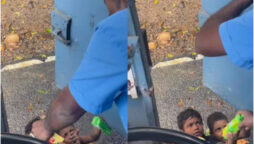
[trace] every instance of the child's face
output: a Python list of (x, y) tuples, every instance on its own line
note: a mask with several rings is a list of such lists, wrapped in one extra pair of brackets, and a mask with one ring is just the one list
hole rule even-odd
[(190, 135), (198, 137), (203, 136), (204, 133), (202, 121), (199, 119), (195, 117), (191, 117), (187, 119), (184, 123), (183, 128), (183, 132), (184, 132)]
[(80, 140), (79, 134), (79, 130), (74, 128), (73, 126), (69, 126), (65, 128), (60, 131), (59, 134), (64, 138), (64, 142), (67, 144), (79, 144), (81, 143)]
[(65, 128), (61, 130), (60, 130), (59, 134), (63, 137), (66, 137), (70, 132), (74, 131), (74, 127), (73, 126), (69, 126)]
[(223, 128), (225, 128), (228, 122), (225, 120), (219, 120), (215, 122), (213, 126), (213, 134), (216, 139), (220, 141), (224, 141), (223, 137), (222, 136), (222, 132)]

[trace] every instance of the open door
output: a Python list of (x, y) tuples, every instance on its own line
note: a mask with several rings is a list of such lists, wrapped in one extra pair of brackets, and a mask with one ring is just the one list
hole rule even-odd
[(130, 77), (133, 77), (134, 85), (135, 86), (134, 95), (132, 92), (128, 97), (128, 124), (129, 128), (145, 126), (155, 127), (159, 127), (159, 123), (158, 116), (155, 99), (153, 91), (153, 86), (152, 79), (150, 73), (152, 63), (150, 58), (150, 54), (148, 48), (146, 34), (145, 30), (141, 30), (140, 27), (137, 11), (135, 5), (135, 0), (129, 0), (129, 8), (128, 31), (128, 45), (130, 49), (129, 52), (129, 63), (130, 67), (129, 73)]

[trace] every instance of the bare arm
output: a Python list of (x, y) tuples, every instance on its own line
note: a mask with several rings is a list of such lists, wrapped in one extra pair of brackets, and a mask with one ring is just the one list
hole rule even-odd
[(85, 112), (82, 108), (78, 105), (70, 92), (68, 87), (65, 87), (60, 93), (56, 99), (55, 99), (51, 105), (46, 118), (45, 120), (34, 122), (32, 131), (36, 138), (38, 138), (42, 140), (48, 140), (48, 139), (52, 134), (54, 132), (76, 122)]
[(238, 111), (237, 114), (240, 114), (244, 116), (244, 120), (243, 121), (239, 126), (241, 128), (245, 128), (245, 130), (250, 130), (253, 126), (253, 112), (252, 112), (245, 110), (240, 110), (242, 111)]
[(226, 55), (226, 53), (222, 44), (219, 34), (219, 28), (220, 24), (236, 17), (240, 15), (242, 11), (252, 4), (254, 0), (233, 0), (233, 1), (216, 13), (210, 17), (202, 27), (199, 33), (197, 34), (196, 39), (196, 50), (197, 52), (206, 56), (219, 56)]
[(89, 135), (80, 136), (80, 138), (81, 144), (85, 144), (97, 141), (99, 138), (101, 133), (101, 129), (100, 131), (99, 129), (94, 127), (92, 133)]

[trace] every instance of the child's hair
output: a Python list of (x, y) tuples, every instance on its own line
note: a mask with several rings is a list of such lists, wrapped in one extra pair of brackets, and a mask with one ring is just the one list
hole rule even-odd
[(30, 121), (28, 123), (25, 127), (25, 134), (28, 135), (31, 133), (33, 123), (41, 119), (40, 118), (39, 116), (37, 117), (36, 117)]
[[(32, 126), (34, 122), (41, 120), (42, 119), (38, 116), (36, 117), (30, 121), (28, 123), (25, 127), (25, 134), (28, 135), (30, 134), (32, 130)], [(62, 130), (62, 129), (61, 129), (57, 131), (55, 132), (58, 133)], [(64, 129), (65, 128), (69, 126), (67, 126), (63, 128)], [(72, 126), (74, 125), (69, 125)]]
[(207, 123), (208, 127), (210, 130), (210, 134), (213, 134), (213, 127), (215, 122), (219, 120), (224, 120), (228, 121), (227, 117), (222, 113), (220, 112), (215, 112), (211, 114), (210, 114), (207, 119)]
[(185, 110), (180, 113), (177, 117), (177, 122), (179, 129), (183, 130), (183, 127), (186, 120), (190, 118), (196, 118), (200, 119), (201, 123), (202, 124), (203, 124), (202, 119), (202, 118), (199, 112), (191, 108), (189, 108)]

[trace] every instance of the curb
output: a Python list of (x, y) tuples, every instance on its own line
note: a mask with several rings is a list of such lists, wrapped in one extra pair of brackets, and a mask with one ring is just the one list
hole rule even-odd
[[(37, 59), (28, 60), (28, 61), (21, 62), (14, 64), (7, 65), (1, 69), (2, 72), (5, 71), (17, 69), (31, 66), (44, 63), (50, 62), (56, 61), (55, 60), (55, 56), (49, 56), (45, 61), (45, 62), (42, 61)], [(195, 59), (189, 57), (185, 57), (172, 60), (163, 62), (159, 62), (159, 63), (152, 67), (152, 69), (160, 68), (168, 66), (180, 64), (193, 61), (196, 60), (202, 60), (204, 56), (199, 54), (198, 54)]]
[(184, 63), (193, 61), (198, 60), (202, 60), (204, 56), (199, 54), (198, 54), (195, 59), (189, 57), (185, 57), (176, 59), (163, 62), (160, 62), (152, 67), (152, 69), (162, 68), (165, 67), (175, 65)]
[(55, 61), (55, 56), (49, 56), (45, 61), (45, 62), (42, 61), (37, 59), (28, 60), (28, 61), (21, 62), (14, 64), (7, 65), (1, 69), (2, 73), (4, 71), (15, 70), (13, 69), (18, 69), (31, 66), (44, 63), (50, 62)]

